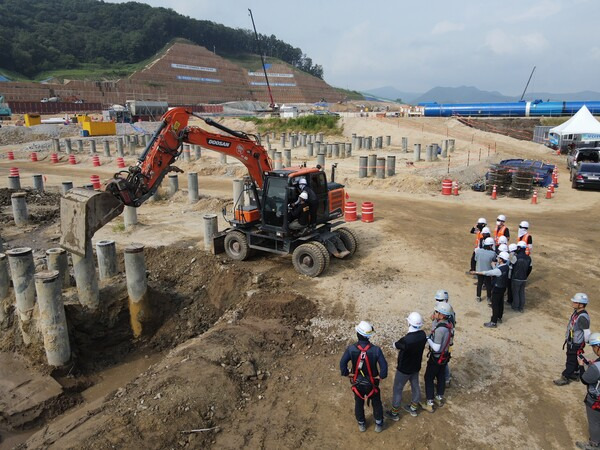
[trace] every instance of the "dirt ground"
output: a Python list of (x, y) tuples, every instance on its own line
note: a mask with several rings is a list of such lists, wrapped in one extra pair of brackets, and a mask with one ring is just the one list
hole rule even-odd
[[(203, 250), (202, 215), (231, 205), (231, 180), (245, 172), (241, 163), (218, 164), (218, 156), (206, 150), (200, 161), (176, 164), (184, 170), (200, 172), (201, 202), (187, 204), (185, 176), (180, 177), (181, 194), (139, 207), (139, 225), (124, 231), (120, 217), (99, 231), (93, 240), (113, 238), (120, 249), (132, 242), (144, 242), (154, 311), (149, 334), (134, 340), (129, 329), (124, 274), (102, 284), (102, 309), (94, 316), (79, 308), (73, 286), (64, 294), (74, 357), (71, 373), (52, 372), (45, 364), (41, 345), (23, 346), (7, 300), (3, 306), (9, 314), (0, 328), (0, 352), (24, 356), (33, 371), (52, 375), (63, 387), (63, 394), (31, 423), (15, 428), (0, 410), (1, 448), (130, 448), (143, 443), (144, 448), (354, 448), (393, 446), (403, 448), (573, 448), (574, 441), (587, 439), (583, 385), (576, 383), (557, 388), (552, 382), (565, 366), (562, 345), (573, 293), (588, 292), (593, 332), (600, 308), (595, 294), (600, 274), (597, 264), (600, 240), (594, 226), (600, 218), (599, 192), (573, 191), (565, 178), (564, 160), (539, 145), (469, 128), (452, 119), (401, 119), (345, 118), (343, 136), (327, 136), (328, 142), (348, 142), (352, 134), (392, 137), (392, 146), (376, 153), (397, 155), (397, 175), (383, 180), (358, 178), (358, 156), (372, 153), (363, 149), (338, 162), (338, 180), (346, 185), (351, 201), (374, 201), (376, 222), (347, 224), (360, 235), (359, 251), (351, 260), (334, 260), (324, 275), (314, 280), (296, 274), (289, 258), (261, 255), (236, 264), (223, 255), (213, 256)], [(458, 322), (451, 366), (454, 379), (446, 394), (447, 404), (432, 414), (421, 411), (417, 419), (404, 414), (399, 422), (386, 422), (384, 433), (374, 434), (372, 416), (367, 414), (369, 429), (360, 435), (353, 417), (353, 398), (347, 380), (339, 377), (339, 357), (355, 337), (354, 326), (359, 320), (371, 320), (377, 332), (372, 342), (381, 346), (390, 366), (390, 378), (382, 382), (384, 405), (390, 406), (396, 353), (390, 344), (407, 332), (406, 317), (413, 309), (428, 317), (433, 309), (436, 289), (448, 289)], [(534, 241), (533, 272), (528, 283), (526, 313), (518, 314), (507, 308), (502, 325), (492, 331), (482, 326), (491, 316), (487, 304), (475, 302), (474, 278), (466, 274), (473, 245), (472, 224), (482, 215), (492, 224), (497, 214), (506, 214), (511, 234), (516, 234), (518, 221), (529, 220)], [(482, 177), (488, 164), (509, 157), (526, 157), (558, 164), (561, 183), (554, 198), (533, 205), (527, 200), (491, 197), (469, 190), (470, 183)], [(49, 191), (55, 189), (68, 179), (82, 186), (93, 172), (107, 179), (117, 166), (109, 159), (99, 168), (92, 167), (88, 155), (78, 155), (80, 165), (31, 163), (23, 147), (30, 144), (0, 146), (0, 155), (14, 149), (19, 161), (0, 160), (0, 187), (5, 186), (9, 167), (20, 167), (23, 186), (29, 186), (29, 174), (44, 173)], [(0, 235), (9, 248), (28, 244), (34, 248), (41, 268), (43, 249), (58, 245), (56, 221), (33, 223), (24, 232), (3, 219)], [(449, 160), (411, 164), (413, 143), (433, 143), (450, 137), (458, 140)], [(460, 196), (440, 196), (441, 178), (457, 179), (461, 187)], [(294, 162), (314, 164), (301, 148), (293, 150)], [(409, 138), (409, 153), (403, 154), (399, 145), (403, 136)], [(9, 214), (3, 202), (2, 218)], [(224, 120), (229, 127), (240, 121)]]

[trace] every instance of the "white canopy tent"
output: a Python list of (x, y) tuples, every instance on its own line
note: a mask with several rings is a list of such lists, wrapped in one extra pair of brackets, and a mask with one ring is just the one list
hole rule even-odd
[(574, 142), (593, 142), (600, 141), (600, 122), (593, 116), (584, 104), (580, 110), (567, 121), (560, 125), (549, 130), (550, 141), (558, 145), (559, 148)]

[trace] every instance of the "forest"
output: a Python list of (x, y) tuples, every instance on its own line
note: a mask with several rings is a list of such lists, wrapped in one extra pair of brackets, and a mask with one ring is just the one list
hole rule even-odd
[[(212, 50), (223, 56), (251, 53), (260, 54), (253, 32), (249, 29), (236, 29), (210, 21), (193, 19), (182, 15), (170, 9), (134, 2), (115, 4), (92, 0), (0, 0), (0, 69), (12, 71), (32, 79), (40, 73), (60, 69), (75, 69), (87, 63), (106, 65), (129, 64), (140, 62), (154, 55), (173, 39), (182, 38)], [(277, 58), (299, 69), (323, 79), (323, 68), (297, 48), (278, 39), (273, 35), (267, 36), (259, 33), (262, 50), (266, 56)]]

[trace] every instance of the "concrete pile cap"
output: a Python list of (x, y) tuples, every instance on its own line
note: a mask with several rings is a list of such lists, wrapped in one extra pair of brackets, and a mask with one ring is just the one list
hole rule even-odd
[(126, 253), (138, 253), (143, 251), (144, 249), (144, 245), (142, 244), (137, 243), (133, 243), (124, 249), (125, 254)]
[(19, 247), (21, 248), (17, 248), (9, 250), (5, 253), (10, 257), (12, 256), (15, 257), (25, 256), (32, 253), (32, 249), (28, 247)]
[(60, 248), (53, 248), (46, 250), (46, 254), (48, 255), (53, 254), (61, 254), (66, 252), (66, 250), (62, 248), (58, 247)]
[(27, 195), (26, 194), (25, 192), (17, 192), (12, 194), (11, 193), (11, 198), (23, 198)]
[[(100, 247), (112, 245), (116, 242), (113, 240), (102, 240), (97, 242), (97, 246), (102, 246)], [(131, 244), (134, 245), (142, 245), (140, 244)]]
[(34, 277), (35, 281), (38, 282), (45, 283), (49, 283), (55, 281), (59, 276), (59, 271), (57, 270), (49, 270), (45, 271), (42, 271), (35, 274)]

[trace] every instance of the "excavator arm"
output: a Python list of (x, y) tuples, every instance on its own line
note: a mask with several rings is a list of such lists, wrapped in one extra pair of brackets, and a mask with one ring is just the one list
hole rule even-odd
[[(263, 185), (263, 173), (272, 170), (272, 164), (265, 149), (255, 140), (245, 133), (232, 130), (208, 118), (204, 118), (183, 108), (173, 108), (162, 117), (161, 124), (135, 165), (124, 171), (118, 173), (98, 191), (93, 191), (77, 188), (70, 190), (61, 200), (61, 246), (72, 253), (85, 255), (87, 244), (96, 231), (122, 212), (125, 206), (138, 207), (154, 194), (160, 185), (163, 178), (171, 171), (182, 171), (173, 165), (180, 154), (183, 143), (198, 145), (230, 156), (239, 160), (247, 167), (250, 176), (260, 189)], [(225, 132), (230, 135), (211, 133), (199, 127), (187, 126), (191, 115), (198, 117), (208, 124)]]

